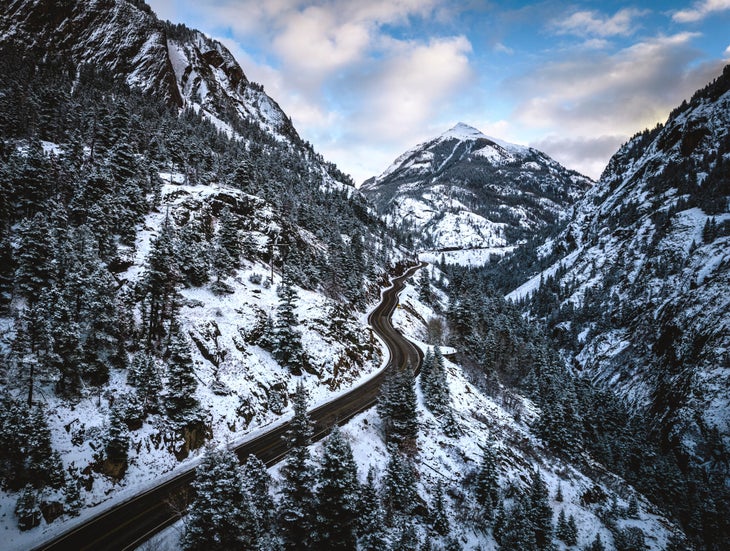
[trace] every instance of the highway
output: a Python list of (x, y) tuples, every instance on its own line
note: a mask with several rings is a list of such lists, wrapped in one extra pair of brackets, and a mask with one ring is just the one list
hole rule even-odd
[[(69, 550), (110, 551), (134, 549), (160, 531), (178, 520), (183, 512), (174, 503), (183, 503), (195, 475), (195, 469), (191, 468), (154, 488), (109, 508), (51, 541), (37, 547), (36, 551), (44, 550), (63, 551)], [(386, 369), (360, 385), (326, 403), (320, 405), (310, 411), (314, 427), (314, 440), (320, 439), (328, 434), (335, 423), (342, 424), (375, 404), (386, 370), (410, 365), (417, 370), (420, 366), (422, 352), (392, 327), (391, 317), (398, 304), (398, 296), (406, 282), (422, 265), (409, 267), (401, 276), (392, 279), (393, 285), (382, 293), (381, 303), (375, 308), (368, 318), (371, 329), (380, 336), (387, 346), (390, 358)], [(238, 446), (234, 450), (242, 461), (253, 453), (269, 467), (285, 458), (287, 451), (284, 436), (288, 429), (288, 421)]]

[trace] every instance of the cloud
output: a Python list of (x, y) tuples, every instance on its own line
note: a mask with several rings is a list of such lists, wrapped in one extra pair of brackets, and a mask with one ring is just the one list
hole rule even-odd
[(521, 77), (508, 81), (508, 86), (515, 94), (523, 96), (514, 114), (526, 125), (547, 128), (562, 128), (566, 131), (586, 135), (595, 134), (599, 128), (601, 134), (622, 135), (635, 132), (639, 126), (652, 126), (664, 118), (669, 111), (719, 73), (723, 64), (721, 60), (705, 63), (695, 63), (701, 54), (692, 47), (693, 33), (681, 33), (670, 36), (662, 36), (639, 42), (610, 55), (604, 52), (583, 52), (573, 57), (548, 63)]
[(546, 153), (562, 164), (595, 179), (599, 178), (609, 159), (627, 139), (627, 136), (620, 136), (607, 135), (595, 137), (591, 136), (584, 136), (570, 137), (550, 135), (541, 139), (531, 142), (530, 146)]
[[(602, 150), (606, 156), (602, 163), (607, 163), (609, 147), (600, 148), (619, 139), (625, 140), (636, 132), (664, 121), (669, 111), (710, 81), (722, 71), (724, 60), (697, 63), (701, 55), (691, 44), (697, 34), (681, 33), (670, 36), (661, 36), (638, 42), (612, 54), (601, 51), (583, 52), (539, 67), (528, 74), (507, 81), (505, 93), (511, 91), (518, 100), (513, 119), (536, 133), (541, 130), (551, 135), (534, 143), (545, 143), (551, 154), (569, 166), (579, 168), (595, 178), (600, 171), (596, 170)], [(579, 137), (574, 145), (567, 138), (576, 136), (601, 136), (598, 141)], [(579, 156), (590, 152), (583, 162)], [(558, 136), (554, 129), (562, 129)]]
[(374, 133), (386, 140), (398, 139), (413, 132), (413, 128), (429, 124), (445, 103), (449, 102), (454, 94), (469, 81), (472, 74), (467, 55), (471, 52), (471, 44), (464, 36), (433, 39), (426, 44), (418, 42), (391, 42), (388, 58), (372, 64), (362, 81), (354, 84), (360, 91), (359, 98), (362, 108), (357, 117), (359, 125), (365, 135)]
[(634, 20), (648, 12), (632, 8), (623, 8), (610, 17), (595, 11), (576, 11), (566, 18), (552, 20), (549, 25), (556, 34), (569, 34), (584, 37), (597, 37), (628, 36), (634, 33), (636, 29)]
[(692, 8), (678, 11), (673, 14), (672, 18), (675, 22), (682, 23), (690, 23), (699, 21), (713, 13), (721, 11), (730, 10), (730, 0), (703, 0), (694, 3)]

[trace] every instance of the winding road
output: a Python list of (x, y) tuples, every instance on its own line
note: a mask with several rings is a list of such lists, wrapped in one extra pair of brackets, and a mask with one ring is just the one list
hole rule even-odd
[[(64, 551), (69, 550), (132, 550), (180, 518), (183, 507), (175, 507), (174, 503), (184, 503), (191, 483), (195, 475), (195, 469), (191, 468), (156, 487), (108, 509), (56, 538), (36, 548), (37, 551), (44, 550)], [(310, 413), (314, 426), (314, 440), (320, 439), (328, 434), (335, 423), (343, 424), (357, 414), (373, 406), (376, 402), (380, 386), (388, 369), (412, 366), (417, 370), (420, 365), (422, 352), (392, 327), (391, 317), (398, 303), (398, 296), (406, 282), (422, 265), (409, 267), (402, 275), (392, 279), (392, 286), (383, 292), (381, 302), (367, 318), (373, 331), (379, 335), (386, 344), (390, 358), (386, 368), (360, 385), (324, 404), (312, 409)], [(287, 452), (284, 436), (288, 429), (289, 422), (279, 425), (271, 430), (245, 442), (233, 449), (243, 461), (253, 453), (269, 467), (284, 458)]]

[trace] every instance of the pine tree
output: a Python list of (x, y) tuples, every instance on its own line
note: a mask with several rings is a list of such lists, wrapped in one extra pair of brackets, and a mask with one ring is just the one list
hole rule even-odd
[(18, 528), (22, 531), (26, 531), (39, 525), (41, 520), (41, 514), (38, 493), (31, 485), (27, 485), (17, 499), (14, 513), (18, 519)]
[(626, 513), (627, 517), (632, 518), (639, 518), (639, 506), (638, 501), (635, 494), (632, 494), (629, 501)]
[(383, 528), (384, 517), (384, 513), (378, 493), (378, 489), (375, 482), (375, 473), (372, 465), (368, 472), (365, 484), (363, 485), (360, 497), (360, 514), (358, 518), (357, 526), (359, 538), (359, 548), (363, 551), (380, 551), (386, 547), (386, 540)]
[(163, 386), (155, 358), (149, 352), (141, 352), (136, 354), (133, 360), (132, 365), (128, 373), (128, 383), (136, 388), (136, 392), (145, 413), (154, 413), (159, 411), (160, 403), (160, 395), (164, 387)]
[(50, 285), (53, 274), (53, 267), (51, 263), (53, 259), (52, 246), (49, 239), (50, 229), (47, 216), (39, 212), (31, 218), (26, 219), (21, 223), (17, 233), (19, 244), (16, 250), (15, 260), (16, 268), (14, 281), (18, 292), (32, 305), (39, 297), (42, 290)]
[(497, 465), (496, 456), (492, 445), (488, 442), (484, 449), (476, 479), (475, 494), (477, 502), (481, 507), (485, 518), (489, 519), (493, 518), (493, 512), (499, 501), (499, 488), (497, 474)]
[(433, 382), (432, 382), (434, 363), (434, 358), (432, 348), (429, 347), (427, 350), (421, 365), (419, 376), (419, 385), (425, 401), (427, 396), (431, 395)]
[(206, 551), (213, 549), (224, 551), (237, 551), (241, 549), (253, 549), (255, 544), (255, 527), (248, 512), (248, 498), (243, 489), (244, 485), (242, 474), (236, 455), (231, 450), (208, 447), (201, 463), (196, 470), (196, 478), (192, 485), (195, 497), (189, 508), (189, 512), (185, 533), (181, 542), (184, 551)]
[(296, 550), (307, 549), (310, 544), (314, 526), (314, 508), (313, 479), (310, 455), (308, 447), (311, 441), (312, 431), (311, 421), (307, 409), (307, 397), (303, 385), (299, 382), (293, 400), (294, 413), (287, 436), (287, 441), (289, 452), (286, 462), (282, 468), (282, 495), (279, 506), (279, 522), (285, 550)]
[(357, 478), (357, 467), (349, 444), (336, 425), (325, 444), (318, 474), (318, 488), (316, 497), (318, 518), (317, 519), (317, 548), (335, 550), (354, 550), (356, 546), (355, 527), (359, 489)]
[(601, 539), (600, 533), (597, 533), (594, 539), (590, 545), (586, 547), (586, 551), (606, 551), (603, 543)]
[(275, 358), (281, 365), (286, 367), (295, 375), (301, 375), (301, 370), (304, 359), (304, 353), (301, 342), (301, 335), (297, 329), (298, 321), (295, 311), (295, 303), (297, 299), (297, 294), (285, 276), (277, 290), (280, 300), (277, 310), (277, 315), (274, 323), (273, 354)]
[(118, 464), (126, 465), (128, 460), (129, 434), (128, 428), (125, 421), (124, 413), (116, 403), (111, 409), (110, 413), (108, 429), (105, 440), (105, 452), (108, 459)]
[(415, 379), (410, 368), (392, 370), (388, 372), (380, 390), (377, 407), (384, 429), (386, 443), (394, 443), (400, 450), (414, 449), (418, 432), (417, 409), (417, 401), (415, 391)]
[(571, 513), (568, 518), (565, 530), (565, 537), (563, 541), (568, 545), (576, 545), (578, 538), (578, 530), (574, 515)]
[(531, 504), (528, 496), (521, 496), (513, 505), (507, 514), (503, 530), (500, 536), (500, 550), (505, 551), (521, 551), (537, 549), (539, 548), (535, 538), (535, 531), (533, 523), (530, 517)]
[(175, 318), (179, 303), (177, 287), (180, 277), (175, 256), (175, 233), (170, 218), (166, 217), (158, 236), (152, 243), (151, 249), (147, 259), (142, 284), (142, 292), (144, 296), (146, 324), (147, 344), (149, 348), (154, 340), (159, 341), (166, 333), (165, 324), (171, 324)]
[(180, 329), (175, 325), (172, 330), (171, 340), (168, 350), (169, 358), (167, 362), (168, 368), (167, 393), (165, 404), (169, 417), (184, 426), (198, 420), (200, 415), (199, 408), (199, 403), (195, 396), (197, 381), (195, 377), (193, 362), (188, 343)]
[(563, 502), (564, 499), (562, 489), (562, 485), (559, 481), (559, 483), (556, 494), (555, 501), (559, 502)]
[(440, 536), (446, 536), (450, 530), (450, 525), (448, 516), (446, 510), (443, 487), (441, 482), (439, 481), (436, 487), (432, 513), (432, 527)]
[(529, 491), (529, 517), (534, 528), (535, 538), (536, 544), (538, 549), (547, 549), (551, 543), (553, 530), (552, 521), (552, 510), (549, 505), (547, 488), (539, 472), (539, 470), (533, 473)]
[(248, 497), (251, 509), (250, 513), (253, 517), (256, 527), (256, 533), (261, 549), (265, 549), (263, 544), (267, 537), (271, 535), (274, 526), (275, 514), (275, 504), (270, 492), (272, 481), (264, 463), (254, 455), (249, 455), (246, 462), (243, 466), (243, 485), (244, 491)]
[(430, 278), (429, 272), (427, 268), (422, 268), (419, 275), (418, 285), (419, 299), (424, 303), (429, 305), (432, 301), (432, 294)]
[(64, 508), (64, 512), (70, 516), (74, 517), (79, 515), (84, 503), (80, 491), (80, 486), (75, 468), (68, 476), (64, 491), (64, 500), (65, 504)]
[(565, 541), (567, 536), (567, 522), (564, 509), (561, 509), (559, 514), (555, 532), (555, 537), (562, 541)]
[(383, 488), (385, 508), (391, 524), (395, 516), (409, 517), (415, 505), (417, 498), (415, 477), (412, 466), (406, 456), (401, 453), (395, 445), (388, 446), (389, 460), (386, 469)]
[(400, 521), (399, 536), (392, 548), (393, 551), (418, 551), (419, 547), (419, 539), (412, 519), (408, 516), (403, 516)]

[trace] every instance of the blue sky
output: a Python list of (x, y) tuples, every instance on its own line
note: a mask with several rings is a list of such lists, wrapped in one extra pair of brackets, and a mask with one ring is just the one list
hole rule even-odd
[(463, 121), (494, 137), (539, 148), (569, 167), (597, 178), (612, 154), (631, 134), (664, 121), (671, 109), (715, 77), (730, 60), (730, 0), (696, 0), (657, 2), (576, 2), (549, 0), (542, 2), (494, 2), (482, 0), (146, 0), (161, 18), (184, 23), (222, 41), (236, 56), (249, 79), (259, 82), (292, 118), (297, 131), (320, 152), (359, 182), (384, 170), (401, 152)]

